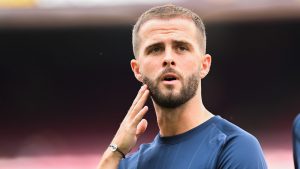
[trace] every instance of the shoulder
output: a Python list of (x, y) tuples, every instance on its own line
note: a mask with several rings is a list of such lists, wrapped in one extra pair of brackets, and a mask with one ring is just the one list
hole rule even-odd
[(267, 168), (263, 153), (260, 145), (257, 139), (252, 135), (246, 131), (228, 121), (224, 119), (220, 118), (219, 122), (216, 124), (217, 128), (223, 132), (226, 137), (222, 148), (219, 153), (218, 160), (218, 164), (219, 168), (226, 169), (236, 169), (240, 168), (247, 169), (252, 169), (254, 168), (259, 169), (263, 169)]
[(227, 136), (244, 135), (250, 135), (250, 134), (238, 126), (230, 122), (225, 119), (224, 119), (219, 116), (218, 115), (215, 119), (214, 124), (219, 130)]
[(239, 152), (254, 151), (261, 151), (261, 147), (256, 137), (234, 124), (224, 119), (220, 118), (219, 119), (218, 123), (215, 124), (218, 129), (219, 130), (226, 136), (223, 148), (224, 151), (229, 150), (239, 153)]

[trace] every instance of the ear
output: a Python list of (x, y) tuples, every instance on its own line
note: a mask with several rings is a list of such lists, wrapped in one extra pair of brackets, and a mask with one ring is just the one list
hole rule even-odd
[(140, 66), (137, 60), (136, 59), (132, 59), (130, 63), (131, 64), (131, 68), (135, 76), (138, 81), (142, 82), (142, 76), (140, 72)]
[(208, 73), (209, 73), (211, 64), (211, 55), (207, 54), (206, 54), (202, 57), (201, 58), (201, 63), (200, 76), (202, 80)]

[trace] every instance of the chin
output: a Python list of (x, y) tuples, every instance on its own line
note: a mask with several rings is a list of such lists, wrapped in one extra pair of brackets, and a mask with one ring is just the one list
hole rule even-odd
[(160, 89), (161, 90), (169, 90), (180, 91), (182, 87), (181, 85), (177, 84), (168, 85), (164, 84), (161, 84)]
[(181, 94), (180, 93), (179, 91), (181, 90), (176, 90), (173, 88), (166, 88), (168, 89), (161, 90), (161, 93), (165, 96), (175, 96), (175, 97)]

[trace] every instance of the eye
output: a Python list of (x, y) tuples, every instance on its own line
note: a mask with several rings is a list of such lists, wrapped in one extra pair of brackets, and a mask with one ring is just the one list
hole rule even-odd
[(184, 45), (180, 45), (178, 46), (177, 47), (177, 51), (180, 52), (184, 52), (189, 50), (190, 49), (186, 46)]
[(163, 51), (163, 47), (159, 46), (153, 46), (150, 48), (149, 49), (147, 52), (147, 54), (158, 54)]
[(160, 47), (159, 47), (155, 47), (150, 51), (156, 53), (162, 50), (161, 49)]
[(186, 51), (188, 49), (184, 46), (180, 46), (177, 48), (181, 51)]

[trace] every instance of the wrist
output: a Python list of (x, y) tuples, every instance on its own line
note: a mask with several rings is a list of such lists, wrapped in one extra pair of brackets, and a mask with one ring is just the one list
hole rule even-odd
[(113, 153), (117, 153), (123, 158), (125, 158), (125, 153), (123, 153), (123, 151), (119, 149), (118, 145), (113, 143), (111, 143), (108, 148), (109, 148), (109, 150)]
[(115, 162), (113, 161), (118, 161), (122, 160), (122, 155), (117, 152), (113, 152), (109, 149), (111, 148), (107, 148), (105, 152), (103, 154), (101, 158), (102, 159), (106, 161)]
[(112, 152), (112, 151), (108, 149), (110, 148), (108, 148), (102, 155), (101, 159), (98, 165), (98, 169), (104, 169), (116, 167), (118, 166), (120, 161), (121, 161), (122, 157), (120, 154)]

